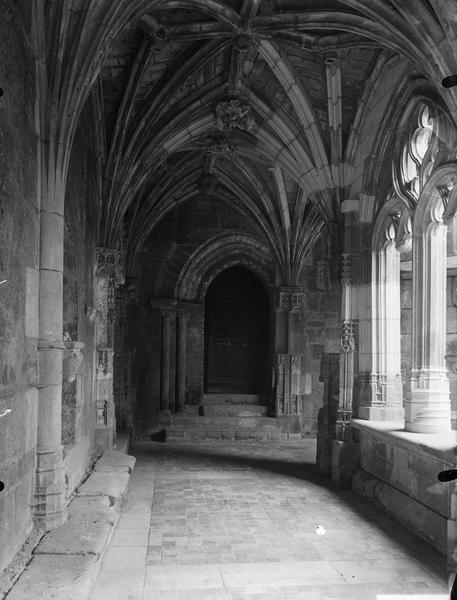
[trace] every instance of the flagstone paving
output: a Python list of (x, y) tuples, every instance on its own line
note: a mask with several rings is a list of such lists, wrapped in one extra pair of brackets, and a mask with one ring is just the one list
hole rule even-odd
[(444, 558), (383, 513), (348, 490), (337, 489), (314, 469), (315, 445), (313, 440), (271, 442), (170, 443), (150, 442), (136, 443), (131, 452), (137, 459), (126, 501), (91, 595), (91, 600), (313, 600), (317, 599), (378, 600), (445, 599), (447, 586)]

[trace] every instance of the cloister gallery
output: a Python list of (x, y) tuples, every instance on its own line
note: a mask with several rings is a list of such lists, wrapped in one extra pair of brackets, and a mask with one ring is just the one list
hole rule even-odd
[(7, 569), (32, 533), (63, 528), (74, 496), (101, 454), (114, 450), (117, 440), (179, 442), (294, 443), (294, 448), (317, 437), (316, 468), (337, 486), (348, 487), (382, 509), (440, 552), (451, 571), (457, 564), (457, 508), (454, 484), (437, 484), (438, 471), (457, 468), (457, 88), (457, 4), (452, 0), (4, 0), (0, 1), (0, 480), (0, 570)]

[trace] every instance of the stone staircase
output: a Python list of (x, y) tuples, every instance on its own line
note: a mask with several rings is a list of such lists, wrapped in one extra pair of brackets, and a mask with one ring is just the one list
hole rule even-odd
[(182, 415), (174, 415), (172, 425), (166, 428), (166, 441), (186, 440), (190, 441), (219, 440), (253, 440), (257, 441), (276, 440), (283, 437), (275, 419), (267, 416), (268, 408), (265, 404), (265, 399), (259, 395), (233, 394), (205, 394), (201, 406), (186, 406), (186, 413)]

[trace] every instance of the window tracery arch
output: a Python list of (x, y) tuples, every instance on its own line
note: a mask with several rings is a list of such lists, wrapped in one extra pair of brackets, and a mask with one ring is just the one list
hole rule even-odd
[(399, 195), (405, 195), (416, 203), (421, 194), (424, 187), (429, 178), (434, 167), (438, 150), (438, 118), (433, 113), (433, 109), (427, 104), (421, 103), (416, 110), (402, 142), (399, 165), (395, 170), (397, 174), (394, 178)]

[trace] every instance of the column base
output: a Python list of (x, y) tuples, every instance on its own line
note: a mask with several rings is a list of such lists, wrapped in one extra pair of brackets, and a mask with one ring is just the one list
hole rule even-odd
[(67, 517), (66, 489), (64, 464), (62, 458), (62, 451), (60, 447), (59, 449), (51, 452), (37, 452), (37, 462), (35, 496), (35, 500), (33, 520), (36, 528), (47, 531), (59, 527), (66, 521)]
[(405, 403), (405, 427), (406, 431), (418, 433), (442, 434), (451, 431), (451, 416), (449, 390), (413, 389), (411, 392), (411, 399), (407, 399)]
[(342, 487), (351, 487), (352, 477), (353, 472), (358, 468), (360, 461), (360, 444), (356, 442), (345, 442), (337, 440), (332, 440), (332, 480), (335, 485)]

